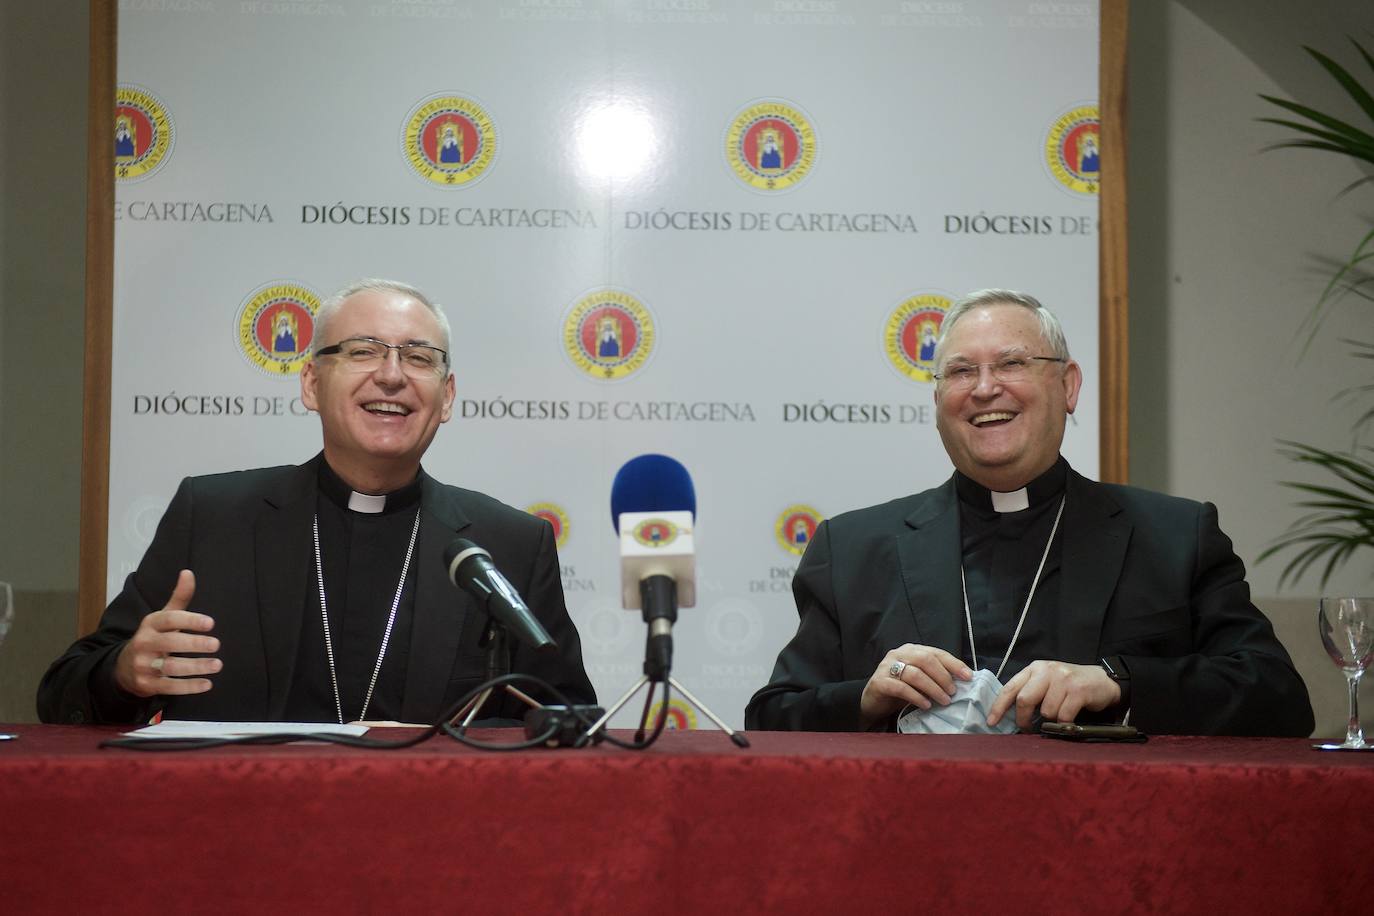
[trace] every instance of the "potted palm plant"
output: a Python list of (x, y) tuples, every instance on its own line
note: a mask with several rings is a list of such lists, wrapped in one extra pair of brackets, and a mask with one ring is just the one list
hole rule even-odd
[[(1349, 450), (1333, 450), (1293, 441), (1283, 441), (1281, 452), (1299, 464), (1318, 472), (1319, 482), (1285, 481), (1281, 483), (1302, 495), (1297, 505), (1307, 511), (1259, 555), (1260, 562), (1279, 553), (1292, 552), (1279, 578), (1279, 588), (1316, 568), (1320, 573), (1322, 587), (1358, 550), (1374, 546), (1374, 450), (1360, 441), (1374, 421), (1374, 407), (1368, 408), (1354, 422)], [(1260, 98), (1285, 111), (1286, 117), (1267, 117), (1259, 120), (1297, 132), (1297, 136), (1276, 143), (1268, 149), (1294, 148), (1326, 151), (1374, 166), (1374, 95), (1352, 74), (1333, 59), (1311, 48), (1303, 49), (1328, 72), (1369, 123), (1365, 128), (1299, 103), (1265, 95)], [(1332, 275), (1300, 330), (1306, 349), (1335, 305), (1352, 297), (1374, 304), (1374, 229), (1372, 225), (1346, 260), (1332, 264)], [(1345, 340), (1356, 359), (1374, 360), (1374, 342)], [(1374, 382), (1341, 391), (1336, 397), (1359, 398), (1374, 392)], [(1358, 41), (1351, 42), (1372, 73), (1374, 59)], [(1344, 188), (1342, 194), (1374, 180), (1372, 173)]]

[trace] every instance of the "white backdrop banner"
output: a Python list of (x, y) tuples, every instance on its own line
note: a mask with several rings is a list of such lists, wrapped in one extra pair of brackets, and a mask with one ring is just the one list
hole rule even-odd
[[(304, 461), (320, 449), (318, 422), (301, 406), (297, 384), (320, 299), (359, 276), (410, 281), (444, 305), (453, 324), (458, 405), (424, 461), (430, 474), (548, 517), (558, 532), (565, 592), (600, 699), (608, 703), (641, 673), (643, 622), (619, 606), (617, 548), (608, 503), (612, 477), (626, 460), (648, 451), (672, 455), (690, 469), (698, 492), (698, 604), (679, 618), (675, 676), (734, 726), (797, 624), (789, 579), (821, 518), (940, 484), (952, 470), (934, 429), (930, 345), (945, 308), (966, 291), (995, 285), (1029, 291), (1058, 311), (1087, 381), (1064, 454), (1084, 474), (1098, 474), (1098, 3), (1003, 0), (121, 0), (115, 138), (117, 181), (108, 587), (112, 596), (137, 563), (176, 484), (185, 475)], [(687, 706), (674, 705), (673, 726), (704, 725)]]

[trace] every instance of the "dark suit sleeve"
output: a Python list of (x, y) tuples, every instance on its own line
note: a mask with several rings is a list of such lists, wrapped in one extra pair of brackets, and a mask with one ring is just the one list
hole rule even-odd
[[(511, 670), (536, 676), (555, 687), (575, 704), (594, 704), (596, 700), (594, 690), (585, 671), (578, 632), (567, 611), (561, 581), (561, 573), (552, 528), (547, 521), (539, 520), (537, 546), (529, 580), (520, 591), (527, 603), (558, 646), (557, 653), (537, 654), (519, 643), (514, 647)], [(526, 707), (508, 694), (501, 704), (501, 716), (522, 720)], [(538, 696), (536, 698), (552, 703), (555, 698)]]
[(1265, 616), (1251, 603), (1243, 562), (1235, 555), (1230, 539), (1220, 530), (1214, 505), (1202, 504), (1197, 515), (1196, 556), (1191, 588), (1192, 653), (1181, 657), (1124, 656), (1131, 675), (1131, 723), (1148, 733), (1307, 736), (1315, 728), (1307, 689)]
[(122, 691), (114, 682), (114, 668), (119, 654), (147, 614), (164, 606), (172, 593), (179, 571), (188, 565), (193, 499), (190, 478), (182, 481), (136, 571), (127, 576), (122, 590), (106, 609), (95, 632), (76, 641), (47, 671), (38, 688), (37, 705), (40, 720), (47, 723), (90, 723), (129, 724), (145, 722), (165, 703), (166, 698), (140, 698)]
[(769, 684), (752, 696), (745, 713), (746, 728), (769, 730), (860, 731), (860, 699), (868, 678), (844, 681), (842, 640), (833, 585), (828, 520), (818, 528), (803, 557), (793, 581), (793, 591), (799, 615), (798, 631), (780, 653)]

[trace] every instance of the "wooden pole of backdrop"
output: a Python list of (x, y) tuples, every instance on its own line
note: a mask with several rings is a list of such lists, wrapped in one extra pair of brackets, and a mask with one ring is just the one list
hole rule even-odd
[(1129, 483), (1128, 419), (1129, 345), (1127, 274), (1127, 34), (1129, 0), (1101, 0), (1099, 93), (1101, 118), (1101, 162), (1099, 258), (1099, 342), (1101, 366), (1100, 480), (1116, 483)]
[(112, 138), (116, 89), (117, 9), (116, 0), (90, 0), (90, 86), (88, 106), (88, 122), (83, 429), (78, 590), (78, 633), (83, 634), (94, 631), (105, 603), (108, 537), (110, 404), (112, 341), (114, 163)]

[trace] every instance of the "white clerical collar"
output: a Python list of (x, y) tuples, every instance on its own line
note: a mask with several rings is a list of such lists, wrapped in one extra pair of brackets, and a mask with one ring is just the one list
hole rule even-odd
[(353, 511), (361, 513), (376, 514), (383, 512), (386, 507), (387, 495), (370, 495), (351, 491), (348, 502), (348, 508)]
[(1017, 490), (1009, 492), (990, 491), (990, 495), (993, 509), (999, 513), (1010, 513), (1024, 510), (1029, 507), (1028, 489), (1023, 487)]

